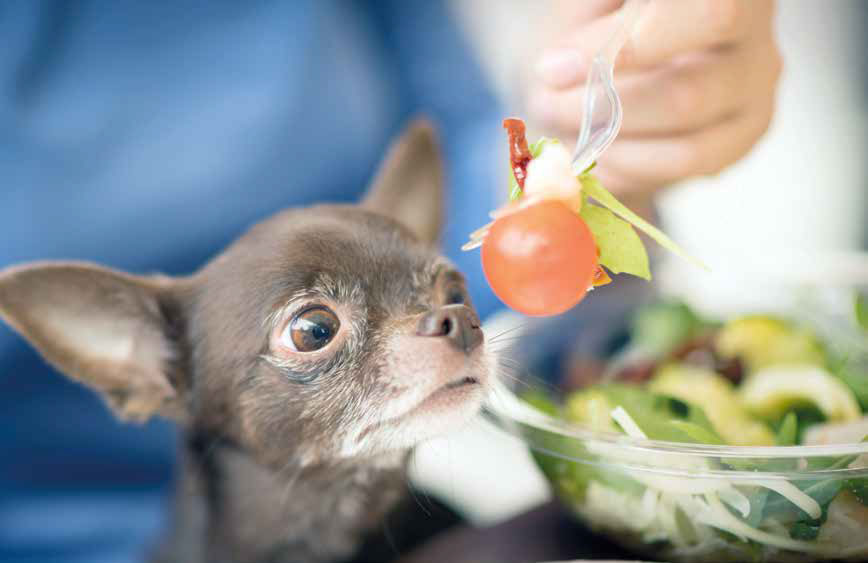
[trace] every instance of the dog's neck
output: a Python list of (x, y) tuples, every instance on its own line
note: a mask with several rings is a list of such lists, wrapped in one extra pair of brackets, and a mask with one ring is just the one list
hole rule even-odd
[(204, 561), (224, 563), (241, 561), (277, 563), (295, 561), (331, 561), (344, 559), (353, 553), (366, 533), (373, 531), (402, 496), (406, 488), (405, 468), (407, 453), (397, 453), (367, 461), (350, 460), (301, 468), (290, 463), (285, 470), (275, 471), (260, 464), (247, 452), (230, 442), (196, 435), (187, 442), (173, 528), (174, 537), (167, 552), (172, 556), (164, 561)]

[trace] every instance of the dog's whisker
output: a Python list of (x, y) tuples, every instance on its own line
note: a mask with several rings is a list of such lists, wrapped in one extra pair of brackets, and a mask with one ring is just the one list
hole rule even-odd
[(490, 337), (490, 341), (501, 337), (507, 334), (514, 332), (514, 331), (526, 328), (531, 324), (529, 320), (510, 327)]

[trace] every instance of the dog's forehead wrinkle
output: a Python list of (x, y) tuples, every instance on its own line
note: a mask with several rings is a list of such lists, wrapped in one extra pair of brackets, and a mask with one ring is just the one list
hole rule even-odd
[(305, 298), (318, 297), (332, 300), (361, 308), (368, 304), (390, 311), (416, 301), (420, 296), (427, 297), (430, 292), (431, 280), (431, 262), (425, 257), (407, 256), (409, 257), (393, 257), (378, 260), (373, 259), (353, 264), (349, 261), (342, 264), (319, 268), (305, 279), (296, 279), (294, 291), (287, 300), (294, 301)]
[[(261, 253), (264, 261), (284, 263), (296, 289), (318, 285), (335, 299), (357, 302), (365, 298), (374, 299), (384, 306), (405, 306), (423, 292), (442, 259), (431, 249), (415, 242), (406, 231), (389, 219), (362, 210), (341, 206), (323, 206), (315, 208), (318, 213), (290, 213), (279, 215), (263, 224), (247, 241), (250, 245), (270, 247), (280, 256), (269, 255), (268, 251)], [(304, 280), (299, 271), (314, 273), (314, 281)]]

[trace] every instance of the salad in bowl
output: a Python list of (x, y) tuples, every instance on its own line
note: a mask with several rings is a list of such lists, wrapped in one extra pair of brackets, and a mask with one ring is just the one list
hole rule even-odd
[[(669, 561), (868, 561), (868, 333), (850, 318), (845, 328), (776, 315), (750, 314), (722, 320), (702, 318), (681, 302), (667, 301), (644, 306), (633, 317), (629, 342), (602, 371), (556, 388), (526, 378), (513, 390), (500, 389), (486, 413), (498, 425), (525, 441), (557, 497), (585, 524), (642, 556)], [(858, 300), (856, 317), (865, 321), (865, 302)]]

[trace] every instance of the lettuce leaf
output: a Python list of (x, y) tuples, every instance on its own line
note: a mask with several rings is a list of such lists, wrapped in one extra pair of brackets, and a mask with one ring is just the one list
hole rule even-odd
[(755, 487), (747, 496), (750, 502), (750, 512), (748, 518), (745, 520), (747, 524), (753, 527), (758, 527), (762, 521), (764, 516), (765, 506), (768, 500), (769, 495), (771, 492), (768, 488), (762, 487)]
[[(764, 513), (766, 517), (773, 517), (780, 522), (790, 526), (790, 535), (793, 539), (810, 540), (816, 539), (820, 529), (827, 517), (829, 505), (844, 486), (844, 480), (836, 478), (824, 479), (826, 480), (796, 481), (792, 483), (817, 502), (821, 508), (821, 514), (819, 518), (813, 518), (777, 492), (771, 492), (765, 507)], [(833, 470), (846, 468), (856, 456), (845, 456), (837, 458), (812, 458), (809, 464), (812, 468)]]
[(828, 480), (805, 488), (804, 491), (806, 493), (819, 503), (822, 511), (820, 518), (815, 519), (811, 518), (798, 508), (799, 518), (791, 524), (790, 531), (790, 538), (804, 540), (815, 540), (819, 534), (820, 529), (827, 519), (828, 513), (828, 508), (834, 498), (841, 489), (843, 484), (840, 480)]
[(620, 202), (608, 191), (604, 188), (594, 176), (589, 174), (582, 174), (579, 178), (585, 195), (589, 196), (600, 204), (613, 212), (646, 234), (667, 250), (703, 269), (708, 270), (707, 266), (702, 262), (686, 253), (682, 248), (661, 231), (643, 219)]
[(616, 215), (608, 209), (585, 202), (581, 208), (580, 215), (592, 232), (599, 251), (599, 263), (616, 274), (623, 273), (628, 273), (647, 280), (651, 279), (648, 256), (645, 248), (641, 240), (630, 224)]
[(841, 380), (853, 393), (860, 405), (864, 413), (868, 415), (868, 371), (866, 371), (866, 359), (860, 360), (851, 358), (847, 358), (830, 373)]
[[(868, 506), (868, 478), (854, 478), (854, 479), (845, 480), (844, 487), (856, 496), (856, 497), (863, 505)], [(864, 443), (868, 443), (868, 435), (861, 441)]]
[(857, 293), (855, 299), (855, 315), (857, 323), (863, 330), (868, 331), (868, 294)]
[(685, 433), (697, 443), (716, 445), (725, 445), (725, 442), (714, 432), (699, 424), (685, 420), (680, 420), (677, 419), (668, 421), (669, 425), (675, 429)]
[(785, 416), (776, 433), (775, 442), (777, 446), (793, 446), (797, 444), (798, 430), (798, 420), (796, 414), (791, 411)]
[(863, 505), (868, 506), (868, 478), (856, 478), (847, 480), (844, 484), (845, 488), (855, 495), (857, 498)]
[(544, 414), (554, 417), (560, 417), (560, 408), (546, 393), (538, 389), (533, 389), (521, 395), (521, 399)]
[(560, 144), (560, 141), (557, 139), (545, 137), (540, 137), (536, 142), (529, 144), (529, 149), (533, 157), (534, 158), (538, 157), (542, 152), (545, 147), (552, 144)]
[(623, 408), (643, 431), (649, 439), (675, 442), (692, 443), (724, 444), (724, 442), (714, 429), (704, 412), (701, 408), (676, 398), (648, 391), (640, 387), (628, 384), (614, 383), (597, 384), (590, 389), (605, 396), (610, 406)]
[(517, 200), (521, 197), (522, 193), (522, 189), (518, 184), (514, 174), (511, 164), (510, 163), (509, 172), (509, 201), (513, 202)]
[(662, 357), (667, 356), (676, 348), (699, 334), (711, 325), (696, 314), (686, 303), (674, 300), (656, 302), (641, 306), (633, 316), (629, 329), (631, 346), (649, 353), (655, 357)]

